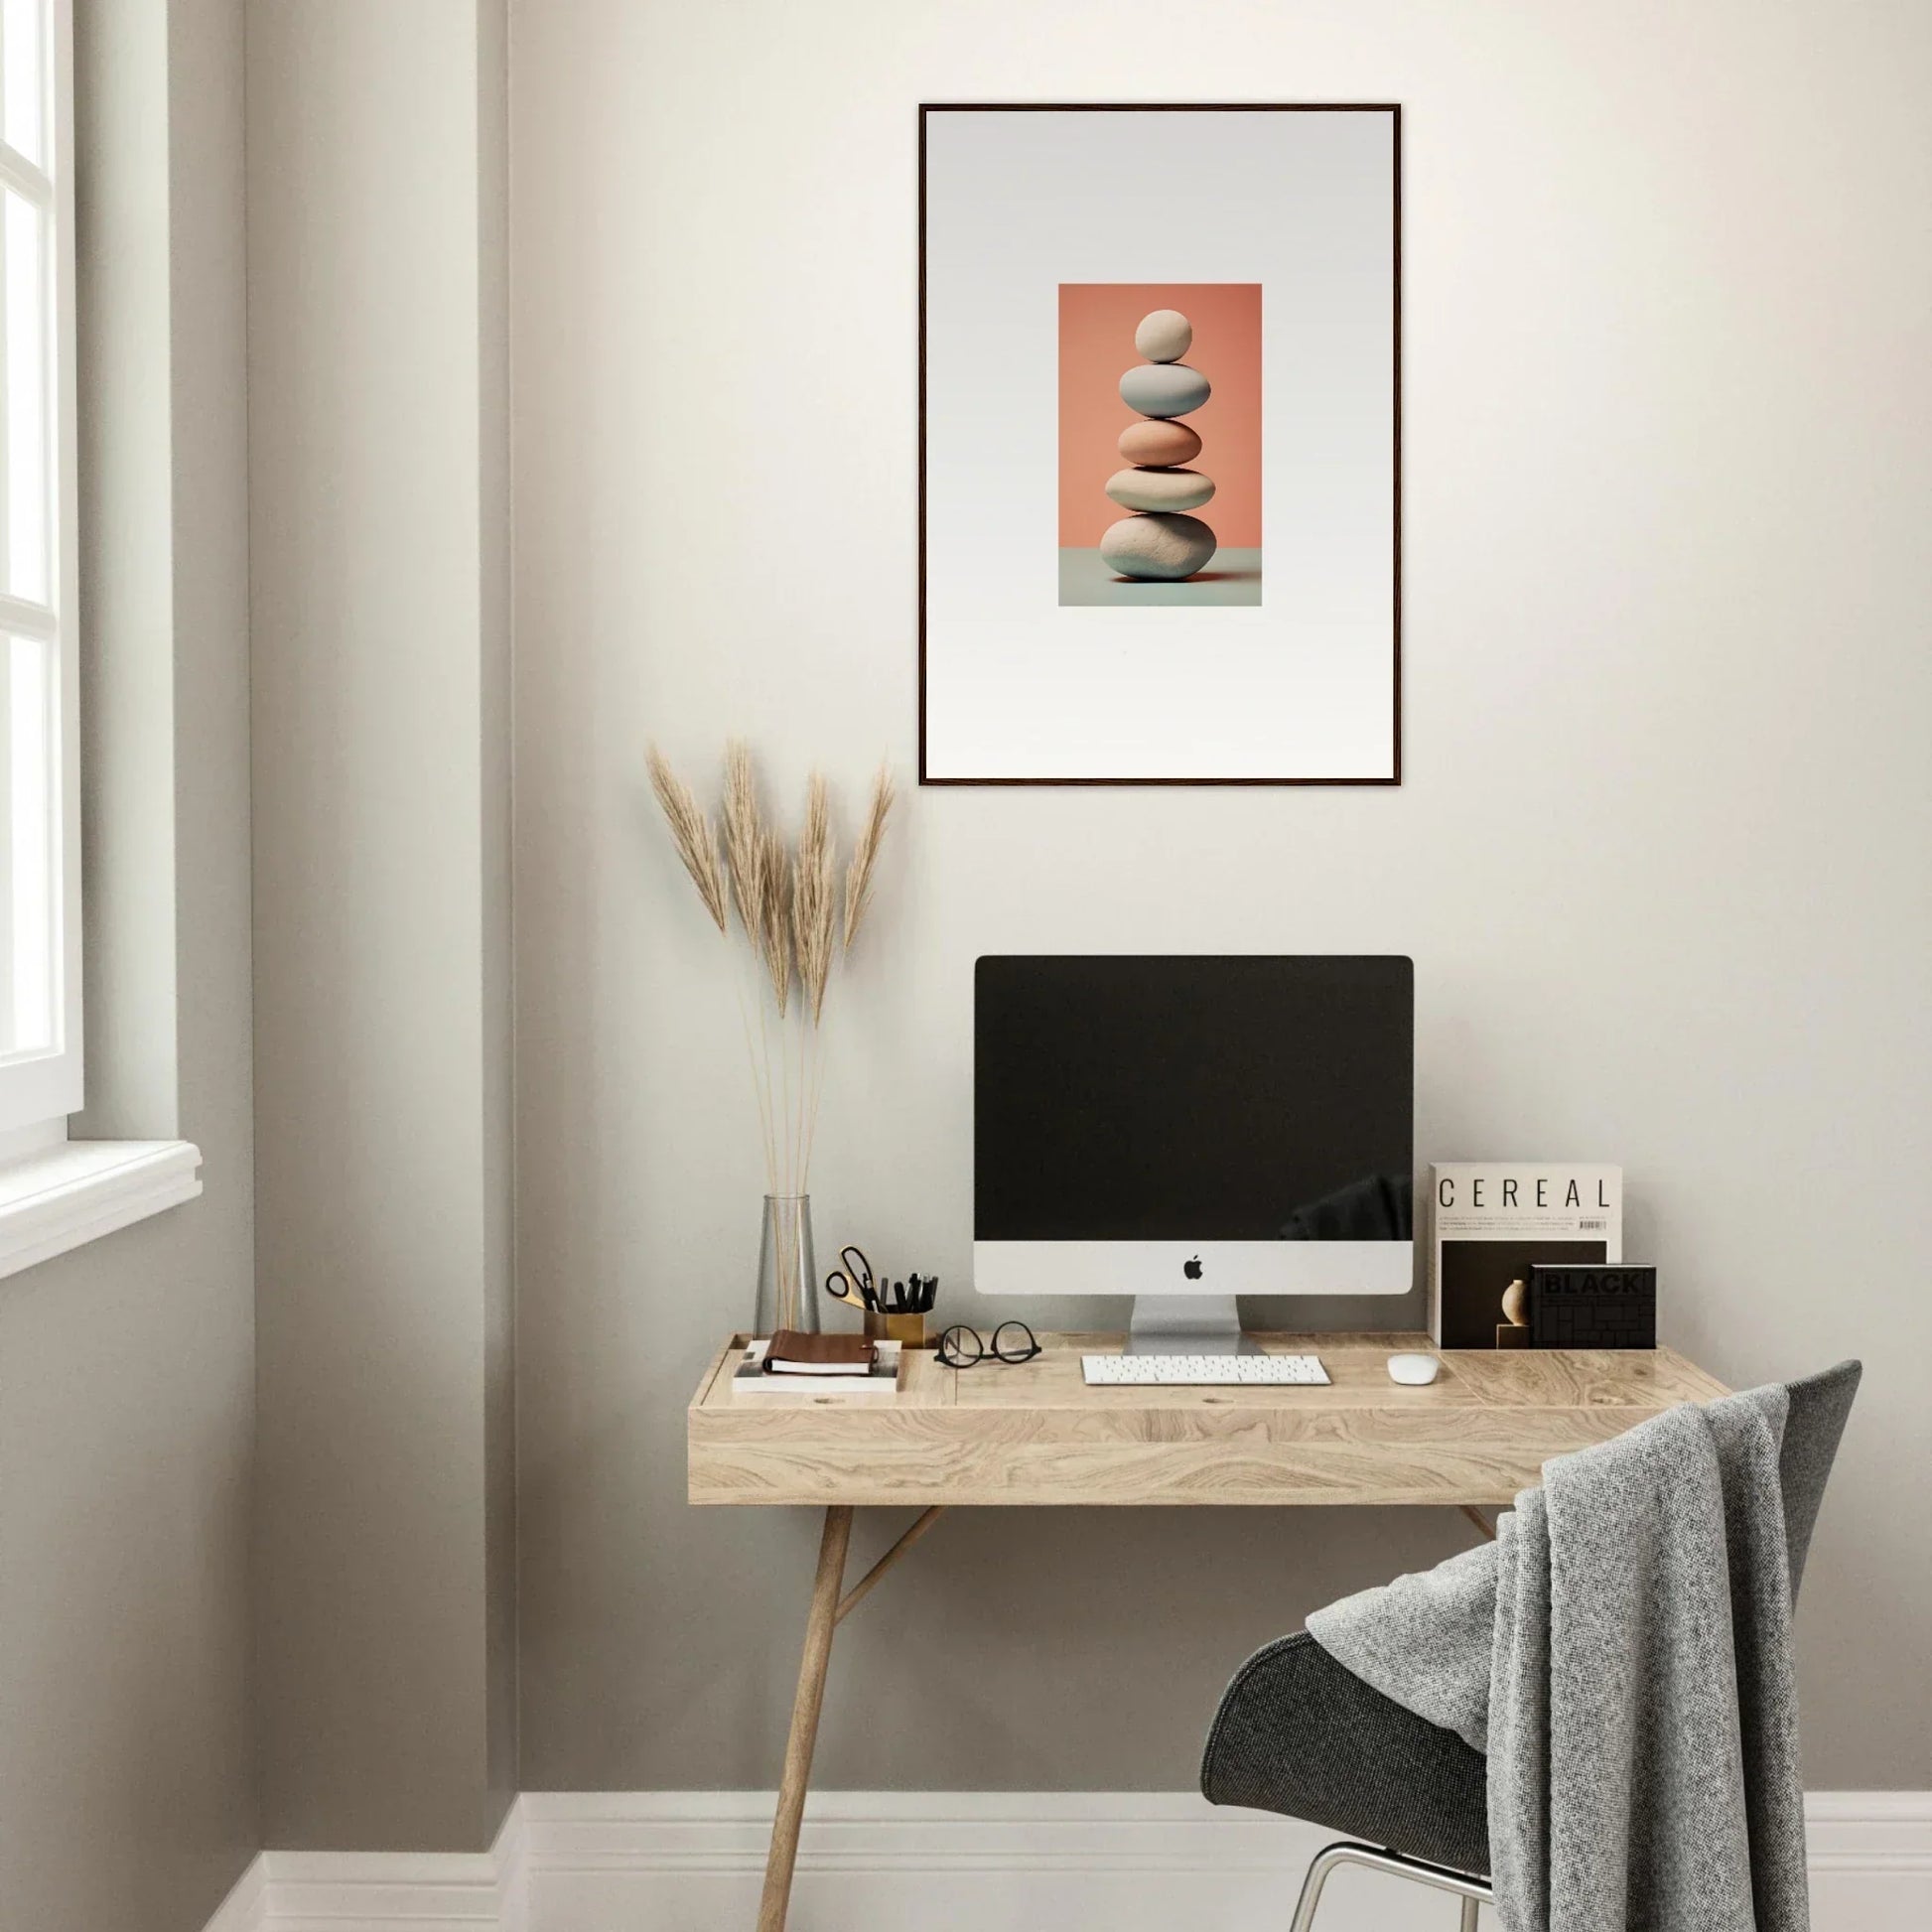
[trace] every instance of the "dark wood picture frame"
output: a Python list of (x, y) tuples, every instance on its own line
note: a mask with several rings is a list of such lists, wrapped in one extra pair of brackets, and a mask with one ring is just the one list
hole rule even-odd
[[(1400, 103), (1385, 102), (1263, 103), (1250, 102), (929, 102), (918, 105), (917, 267), (918, 345), (917, 563), (918, 628), (918, 783), (922, 786), (1394, 786), (1402, 783), (1402, 489), (1401, 461), (1402, 370), (1401, 232), (1402, 151)], [(1393, 521), (1392, 762), (1389, 775), (1362, 777), (935, 777), (927, 769), (927, 540), (928, 477), (927, 414), (927, 116), (979, 112), (1018, 113), (1389, 113), (1393, 148), (1392, 268)]]

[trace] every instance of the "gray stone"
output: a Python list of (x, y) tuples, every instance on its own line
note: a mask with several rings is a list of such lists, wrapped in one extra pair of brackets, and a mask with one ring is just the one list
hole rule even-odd
[(1143, 363), (1127, 370), (1120, 379), (1119, 392), (1124, 403), (1145, 416), (1166, 419), (1186, 414), (1206, 403), (1211, 391), (1207, 378), (1195, 369), (1179, 363)]
[(1113, 476), (1105, 486), (1107, 495), (1125, 508), (1142, 511), (1181, 511), (1194, 509), (1210, 500), (1216, 488), (1211, 479), (1185, 468), (1126, 468)]
[(1117, 521), (1104, 534), (1099, 547), (1101, 558), (1120, 575), (1134, 579), (1175, 581), (1191, 576), (1205, 566), (1218, 546), (1213, 532), (1205, 523), (1189, 515), (1170, 513), (1142, 513)]
[(1175, 310), (1157, 310), (1143, 319), (1136, 331), (1135, 345), (1138, 352), (1151, 361), (1159, 363), (1173, 363), (1188, 351), (1192, 339), (1191, 324), (1185, 316)]

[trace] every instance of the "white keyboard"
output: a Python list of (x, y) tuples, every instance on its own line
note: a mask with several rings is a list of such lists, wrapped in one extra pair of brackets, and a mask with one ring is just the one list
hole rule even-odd
[(1087, 1354), (1082, 1357), (1085, 1384), (1108, 1386), (1249, 1386), (1327, 1385), (1330, 1379), (1316, 1356), (1305, 1354)]

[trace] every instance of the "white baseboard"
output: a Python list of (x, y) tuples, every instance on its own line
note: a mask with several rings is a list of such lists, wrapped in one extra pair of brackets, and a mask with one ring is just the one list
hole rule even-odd
[(266, 1858), (258, 1854), (244, 1871), (206, 1928), (206, 1932), (263, 1932), (268, 1923), (266, 1912)]
[(1921, 1932), (1932, 1923), (1932, 1792), (1817, 1792), (1806, 1794), (1807, 1840), (1814, 1932)]
[[(1258, 1932), (1283, 1924), (1310, 1857), (1336, 1834), (1294, 1821), (1212, 1808), (1192, 1793), (826, 1793), (811, 1799), (798, 1863), (790, 1932)], [(490, 1852), (475, 1854), (263, 1854), (210, 1924), (207, 1932), (713, 1932), (755, 1921), (772, 1801), (770, 1793), (525, 1793)], [(1808, 1806), (1814, 1932), (1919, 1932), (1932, 1923), (1932, 1793), (1812, 1793)], [(1442, 1898), (1367, 1871), (1343, 1869), (1324, 1896), (1321, 1932), (1442, 1932)]]
[(528, 1932), (528, 1834), (521, 1799), (510, 1810), (490, 1851), (480, 1853), (404, 1853), (267, 1852), (257, 1856), (208, 1925), (206, 1932)]

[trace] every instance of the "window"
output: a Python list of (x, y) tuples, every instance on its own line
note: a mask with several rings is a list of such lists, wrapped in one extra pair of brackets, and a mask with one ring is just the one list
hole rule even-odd
[(59, 1122), (81, 1105), (76, 602), (74, 507), (74, 379), (69, 0), (0, 0), (0, 1135)]
[[(180, 1140), (69, 1140), (69, 1117), (82, 1105), (75, 405), (73, 138), (70, 0), (0, 0), (0, 1279), (199, 1196), (200, 1151)], [(148, 187), (144, 177), (117, 180), (120, 193)]]

